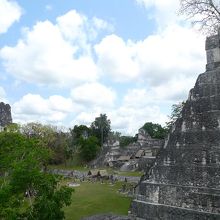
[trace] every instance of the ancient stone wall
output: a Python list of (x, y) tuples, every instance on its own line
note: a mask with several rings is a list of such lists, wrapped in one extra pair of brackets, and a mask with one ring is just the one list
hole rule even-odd
[(219, 35), (215, 35), (207, 38), (206, 43), (206, 51), (207, 63), (206, 67), (207, 71), (212, 70), (220, 66), (220, 52), (219, 50), (220, 46), (220, 42)]
[(11, 108), (9, 104), (6, 104), (2, 102), (0, 102), (0, 127), (4, 127), (9, 124), (12, 123)]

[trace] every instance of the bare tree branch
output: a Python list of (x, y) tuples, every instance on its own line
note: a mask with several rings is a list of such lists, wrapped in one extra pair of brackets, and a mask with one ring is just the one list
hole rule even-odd
[(197, 25), (201, 31), (209, 35), (210, 35), (217, 32), (219, 28), (220, 24), (220, 1), (218, 0), (180, 0), (180, 7), (179, 14), (186, 15), (186, 18), (192, 21), (192, 24)]

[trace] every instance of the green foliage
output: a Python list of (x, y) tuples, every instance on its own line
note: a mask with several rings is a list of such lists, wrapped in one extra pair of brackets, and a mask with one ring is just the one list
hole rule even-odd
[(52, 141), (50, 142), (50, 146), (47, 147), (53, 151), (53, 156), (50, 161), (50, 163), (55, 164), (61, 164), (67, 162), (65, 161), (71, 157), (71, 150), (69, 147), (69, 135), (66, 133), (60, 132), (58, 133), (54, 133), (54, 137)]
[(116, 131), (110, 131), (108, 136), (108, 140), (113, 141), (119, 141), (121, 136), (121, 133)]
[(79, 143), (80, 141), (80, 152), (81, 158), (85, 161), (90, 161), (96, 157), (98, 152), (99, 152), (100, 148), (98, 143), (98, 139), (96, 137), (92, 136), (88, 138), (85, 138), (81, 137)]
[[(71, 188), (65, 187), (64, 186), (59, 188), (59, 190), (54, 190), (55, 185), (56, 187), (57, 181), (53, 181), (56, 180), (52, 178), (50, 181), (50, 184), (48, 188), (48, 178), (46, 181), (43, 186), (45, 187), (41, 193), (42, 195), (36, 197), (33, 207), (29, 215), (29, 219), (32, 220), (37, 220), (41, 219), (44, 220), (63, 219), (65, 218), (64, 213), (62, 209), (64, 205), (70, 205), (71, 203), (71, 194), (73, 190)], [(41, 189), (43, 188), (42, 186)]]
[(73, 129), (71, 130), (70, 131), (76, 141), (80, 141), (78, 140), (82, 137), (88, 137), (91, 133), (90, 127), (89, 129), (86, 125), (75, 125)]
[(53, 153), (50, 163), (54, 164), (58, 164), (65, 163), (68, 158), (69, 158), (71, 153), (71, 149), (69, 147), (69, 137), (68, 133), (65, 133), (60, 130), (55, 126), (47, 125), (43, 125), (39, 123), (32, 123), (34, 122), (23, 125), (21, 128), (21, 132), (27, 136), (27, 137), (32, 138), (38, 139), (41, 144), (42, 145), (43, 145), (52, 151)]
[(182, 110), (184, 106), (187, 103), (183, 101), (184, 102), (181, 102), (177, 104), (173, 104), (172, 107), (172, 111), (170, 116), (169, 117), (169, 122), (166, 123), (167, 129), (170, 130), (177, 119), (181, 117), (182, 115)]
[(21, 126), (21, 133), (25, 134), (28, 137), (40, 137), (45, 138), (49, 136), (49, 135), (54, 133), (55, 129), (56, 128), (50, 125), (44, 125), (40, 123), (35, 122), (31, 122), (26, 124), (25, 124)]
[(137, 141), (136, 137), (128, 136), (121, 136), (120, 139), (120, 147), (125, 147), (132, 143), (136, 142)]
[(11, 123), (7, 125), (5, 129), (6, 131), (11, 132), (15, 132), (13, 133), (17, 132), (21, 132), (20, 131), (21, 126), (19, 124), (15, 123)]
[(91, 135), (91, 129), (89, 128), (85, 125), (75, 125), (73, 129), (70, 129), (71, 139), (70, 145), (71, 145), (73, 149), (74, 147), (76, 151), (77, 150), (77, 146), (78, 146), (80, 142), (80, 138), (82, 137), (87, 138)]
[(95, 120), (91, 125), (92, 135), (96, 136), (99, 141), (100, 145), (102, 146), (104, 142), (106, 142), (107, 139), (110, 131), (111, 129), (111, 121), (108, 119), (106, 114), (100, 114), (100, 116), (95, 118)]
[(83, 160), (80, 162), (86, 162), (91, 160), (95, 158), (100, 149), (100, 145), (101, 147), (105, 141), (106, 141), (110, 131), (110, 126), (111, 122), (107, 118), (106, 114), (100, 114), (91, 125), (92, 126), (88, 127), (84, 125), (75, 125), (73, 129), (70, 129), (70, 136), (68, 142), (68, 153), (72, 155), (70, 158), (73, 160), (75, 156), (79, 153), (80, 157)]
[(142, 128), (143, 129), (153, 138), (159, 139), (163, 139), (167, 136), (168, 130), (160, 125), (161, 124), (155, 124), (151, 122), (147, 122), (147, 124), (146, 122)]
[(14, 133), (2, 132), (0, 135), (0, 176), (1, 174), (0, 183), (0, 219), (12, 219), (49, 220), (55, 219), (59, 220), (64, 219), (64, 213), (62, 209), (64, 205), (69, 205), (70, 203), (71, 194), (72, 190), (66, 187), (60, 186), (59, 185), (60, 178), (51, 174), (43, 172), (45, 165), (50, 157), (50, 151), (46, 148), (42, 146), (38, 139), (32, 138), (28, 138), (19, 133)]

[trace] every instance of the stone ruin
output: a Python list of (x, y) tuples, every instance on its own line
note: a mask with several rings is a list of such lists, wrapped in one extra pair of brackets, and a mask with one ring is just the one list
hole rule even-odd
[(147, 172), (138, 185), (136, 199), (132, 202), (131, 209), (132, 215), (139, 219), (152, 220), (220, 220), (220, 34), (206, 38), (206, 43), (207, 59), (206, 72), (199, 75), (194, 88), (190, 91), (188, 99), (182, 111), (182, 115), (175, 123), (166, 143), (160, 152), (153, 167)]
[(138, 138), (136, 142), (132, 143), (125, 147), (120, 147), (119, 141), (111, 142), (106, 143), (101, 153), (97, 159), (92, 163), (92, 167), (99, 167), (108, 166), (114, 168), (120, 169), (121, 171), (134, 170), (145, 170), (152, 166), (158, 152), (163, 145), (164, 144), (164, 140), (157, 139), (151, 138), (149, 134), (143, 129), (139, 129), (138, 134)]
[(11, 123), (12, 123), (11, 108), (9, 104), (6, 104), (2, 102), (0, 102), (0, 130), (3, 130), (5, 126), (6, 126)]

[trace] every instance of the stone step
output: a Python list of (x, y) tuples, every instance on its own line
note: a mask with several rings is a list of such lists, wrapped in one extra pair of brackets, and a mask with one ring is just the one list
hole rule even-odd
[(164, 149), (161, 150), (160, 155), (158, 155), (157, 160), (157, 165), (166, 165), (186, 167), (194, 168), (195, 167), (201, 167), (202, 170), (205, 167), (212, 169), (220, 168), (220, 149), (215, 150), (215, 147), (209, 149), (204, 147), (200, 145), (196, 145), (184, 146), (180, 145), (178, 148), (174, 148), (175, 146)]
[[(187, 130), (186, 129), (183, 133), (182, 131), (174, 132), (169, 136), (169, 142), (170, 142), (169, 146), (173, 146), (176, 145), (175, 149), (176, 147), (178, 150), (178, 147), (182, 145), (183, 146), (187, 147), (187, 145), (191, 145), (204, 146), (206, 145), (210, 147), (213, 146), (213, 147), (218, 146), (219, 146), (220, 141), (220, 130), (218, 129), (214, 130), (214, 128), (211, 132), (211, 130), (202, 131), (202, 130), (193, 131), (191, 132)], [(218, 147), (218, 148), (219, 149), (220, 147)]]
[(185, 117), (184, 120), (182, 118), (178, 120), (175, 126), (176, 130), (171, 133), (171, 135), (185, 133), (185, 132), (198, 133), (203, 133), (203, 134), (207, 132), (211, 133), (212, 132), (216, 133), (219, 132), (220, 134), (220, 120), (219, 122), (220, 116), (220, 111), (214, 111), (214, 113), (208, 111), (204, 113), (205, 114), (199, 113), (195, 114), (192, 116)]
[(196, 87), (196, 92), (193, 93), (193, 98), (190, 99), (193, 100), (197, 100), (199, 98), (204, 97), (209, 98), (213, 96), (219, 96), (220, 94), (220, 81), (210, 84), (209, 82), (207, 83), (203, 83)]
[(220, 68), (219, 67), (215, 69), (217, 70), (208, 71), (199, 75), (198, 77), (194, 88), (200, 87), (203, 86), (203, 85), (208, 83), (212, 85), (213, 84), (220, 82), (220, 78), (219, 71), (220, 73)]
[(143, 181), (139, 186), (139, 194), (137, 195), (137, 199), (143, 201), (151, 202), (153, 203), (157, 203), (185, 208), (189, 208), (197, 210), (202, 210), (204, 211), (220, 213), (220, 189), (214, 189), (202, 187), (185, 186), (174, 184), (166, 184), (154, 183)]
[(153, 185), (167, 187), (180, 187), (188, 189), (192, 191), (200, 193), (205, 194), (220, 195), (220, 188), (213, 188), (194, 186), (185, 185), (169, 184), (160, 183), (150, 182), (149, 180), (145, 180), (141, 182), (140, 185), (147, 185), (145, 184), (149, 185)]
[(154, 182), (170, 184), (186, 185), (193, 186), (203, 187), (220, 188), (220, 184), (216, 184), (216, 183), (220, 183), (220, 171), (219, 167), (197, 166), (171, 165), (173, 166), (167, 165), (155, 165), (151, 170), (149, 174), (150, 176), (150, 180), (154, 180)]
[(152, 203), (144, 201), (136, 200), (135, 199), (132, 203), (131, 208), (132, 213), (135, 213), (137, 217), (144, 218), (142, 219), (149, 220), (220, 220), (220, 213), (212, 213), (203, 211), (193, 210), (193, 209), (177, 207), (168, 205)]
[(182, 114), (184, 115), (184, 119), (190, 118), (191, 119), (204, 113), (204, 114), (209, 113), (209, 114), (213, 114), (213, 116), (219, 115), (220, 104), (219, 103), (220, 99), (219, 94), (218, 96), (208, 97), (204, 97), (200, 98), (197, 100), (191, 100), (186, 103), (185, 106), (190, 106), (190, 108), (183, 109), (183, 110)]

